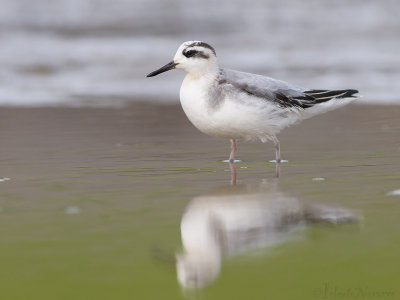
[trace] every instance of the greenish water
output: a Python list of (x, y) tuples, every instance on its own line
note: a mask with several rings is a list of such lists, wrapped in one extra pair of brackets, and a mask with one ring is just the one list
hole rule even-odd
[[(244, 161), (236, 164), (239, 187), (271, 185), (280, 193), (304, 203), (314, 203), (351, 210), (361, 217), (360, 221), (347, 224), (317, 223), (306, 225), (267, 247), (262, 244), (231, 254), (222, 254), (221, 270), (205, 288), (190, 290), (181, 287), (177, 280), (176, 256), (183, 251), (180, 228), (182, 218), (194, 202), (221, 189), (239, 198), (248, 195), (231, 187), (229, 165), (221, 162), (228, 155), (229, 147), (227, 142), (201, 135), (187, 123), (178, 106), (165, 106), (136, 105), (125, 109), (0, 109), (1, 166), (0, 178), (11, 178), (0, 183), (0, 215), (1, 299), (330, 299), (399, 299), (400, 196), (386, 194), (400, 188), (400, 109), (396, 107), (349, 107), (305, 122), (281, 134), (282, 156), (290, 161), (282, 165), (281, 179), (274, 179), (274, 164), (266, 162), (275, 155), (270, 144), (239, 144), (238, 158)], [(245, 200), (241, 205), (246, 209)]]

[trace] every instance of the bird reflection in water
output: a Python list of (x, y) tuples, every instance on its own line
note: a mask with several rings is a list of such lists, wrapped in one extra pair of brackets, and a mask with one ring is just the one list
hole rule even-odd
[(294, 232), (306, 227), (310, 223), (320, 222), (335, 223), (333, 224), (352, 222), (357, 220), (357, 215), (346, 209), (302, 202), (295, 198), (280, 191), (277, 187), (277, 178), (270, 182), (256, 186), (246, 185), (234, 185), (217, 188), (209, 194), (194, 198), (188, 205), (181, 221), (181, 234), (183, 249), (176, 257), (177, 277), (181, 286), (186, 289), (193, 289), (205, 287), (217, 279), (220, 272), (222, 260), (253, 250), (264, 248), (279, 244), (295, 236)]

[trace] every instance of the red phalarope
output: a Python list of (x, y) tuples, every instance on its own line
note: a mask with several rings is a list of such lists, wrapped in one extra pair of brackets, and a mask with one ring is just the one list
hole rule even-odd
[(275, 146), (275, 161), (277, 165), (277, 173), (279, 177), (278, 168), (281, 161), (280, 150), (280, 145), (277, 135), (281, 130), (297, 122), (310, 117), (342, 106), (351, 102), (349, 98), (356, 98), (357, 90), (352, 89), (334, 90), (310, 89), (299, 87), (283, 81), (259, 75), (220, 68), (217, 59), (215, 49), (205, 42), (197, 41), (184, 42), (178, 49), (173, 60), (159, 69), (147, 75), (148, 78), (172, 69), (181, 69), (187, 73), (180, 90), (180, 102), (188, 118), (196, 128), (208, 135), (226, 138), (231, 140), (231, 150), (229, 162), (234, 162), (237, 139), (266, 141), (271, 140)]

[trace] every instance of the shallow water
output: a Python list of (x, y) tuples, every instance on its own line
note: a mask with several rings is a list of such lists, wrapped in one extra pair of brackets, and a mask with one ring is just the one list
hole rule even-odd
[[(282, 164), (281, 179), (274, 178), (275, 166), (268, 161), (275, 155), (270, 144), (239, 144), (237, 170), (239, 193), (231, 186), (229, 164), (221, 162), (229, 153), (229, 142), (202, 135), (190, 125), (178, 106), (163, 106), (137, 104), (123, 109), (5, 108), (0, 109), (0, 178), (10, 178), (0, 182), (0, 215), (1, 299), (179, 299), (190, 298), (213, 299), (317, 299), (344, 298), (397, 299), (400, 292), (398, 287), (400, 231), (400, 196), (387, 194), (400, 188), (400, 132), (399, 107), (351, 106), (306, 121), (283, 132), (280, 137), (283, 157), (290, 162)], [(209, 208), (217, 208), (221, 220), (228, 216), (229, 208), (240, 221), (214, 224), (235, 224), (234, 228), (219, 225), (220, 237), (215, 257), (220, 260), (219, 266), (201, 289), (186, 289), (177, 281), (176, 258), (184, 252), (180, 229), (181, 220), (199, 202)], [(360, 218), (356, 223), (334, 225), (330, 222), (307, 222), (299, 207), (309, 204), (340, 208), (353, 213)], [(292, 210), (272, 226), (253, 222), (256, 215), (265, 221), (263, 211), (268, 212), (266, 201), (280, 204), (282, 195), (297, 208), (283, 204), (283, 211)], [(252, 190), (246, 187), (259, 185), (274, 189), (274, 193), (245, 202)], [(232, 195), (239, 206), (222, 204), (206, 195)], [(196, 226), (206, 226), (203, 214)], [(301, 226), (292, 230), (292, 222)], [(205, 198), (210, 200), (209, 204), (199, 201)]]

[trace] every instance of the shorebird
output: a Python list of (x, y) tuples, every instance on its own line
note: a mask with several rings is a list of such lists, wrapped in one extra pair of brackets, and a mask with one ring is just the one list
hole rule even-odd
[(207, 43), (200, 41), (187, 41), (180, 45), (172, 61), (147, 75), (148, 78), (173, 69), (180, 69), (186, 72), (180, 91), (180, 102), (185, 113), (194, 126), (204, 133), (213, 136), (230, 139), (231, 143), (230, 164), (234, 162), (238, 139), (247, 140), (259, 140), (263, 142), (272, 141), (275, 147), (275, 160), (277, 167), (277, 176), (279, 176), (279, 165), (281, 161), (280, 150), (280, 145), (277, 135), (281, 130), (297, 122), (310, 117), (339, 107), (349, 103), (358, 91), (354, 89), (331, 90), (302, 88), (283, 81), (264, 76), (227, 69), (219, 68), (215, 49)]

